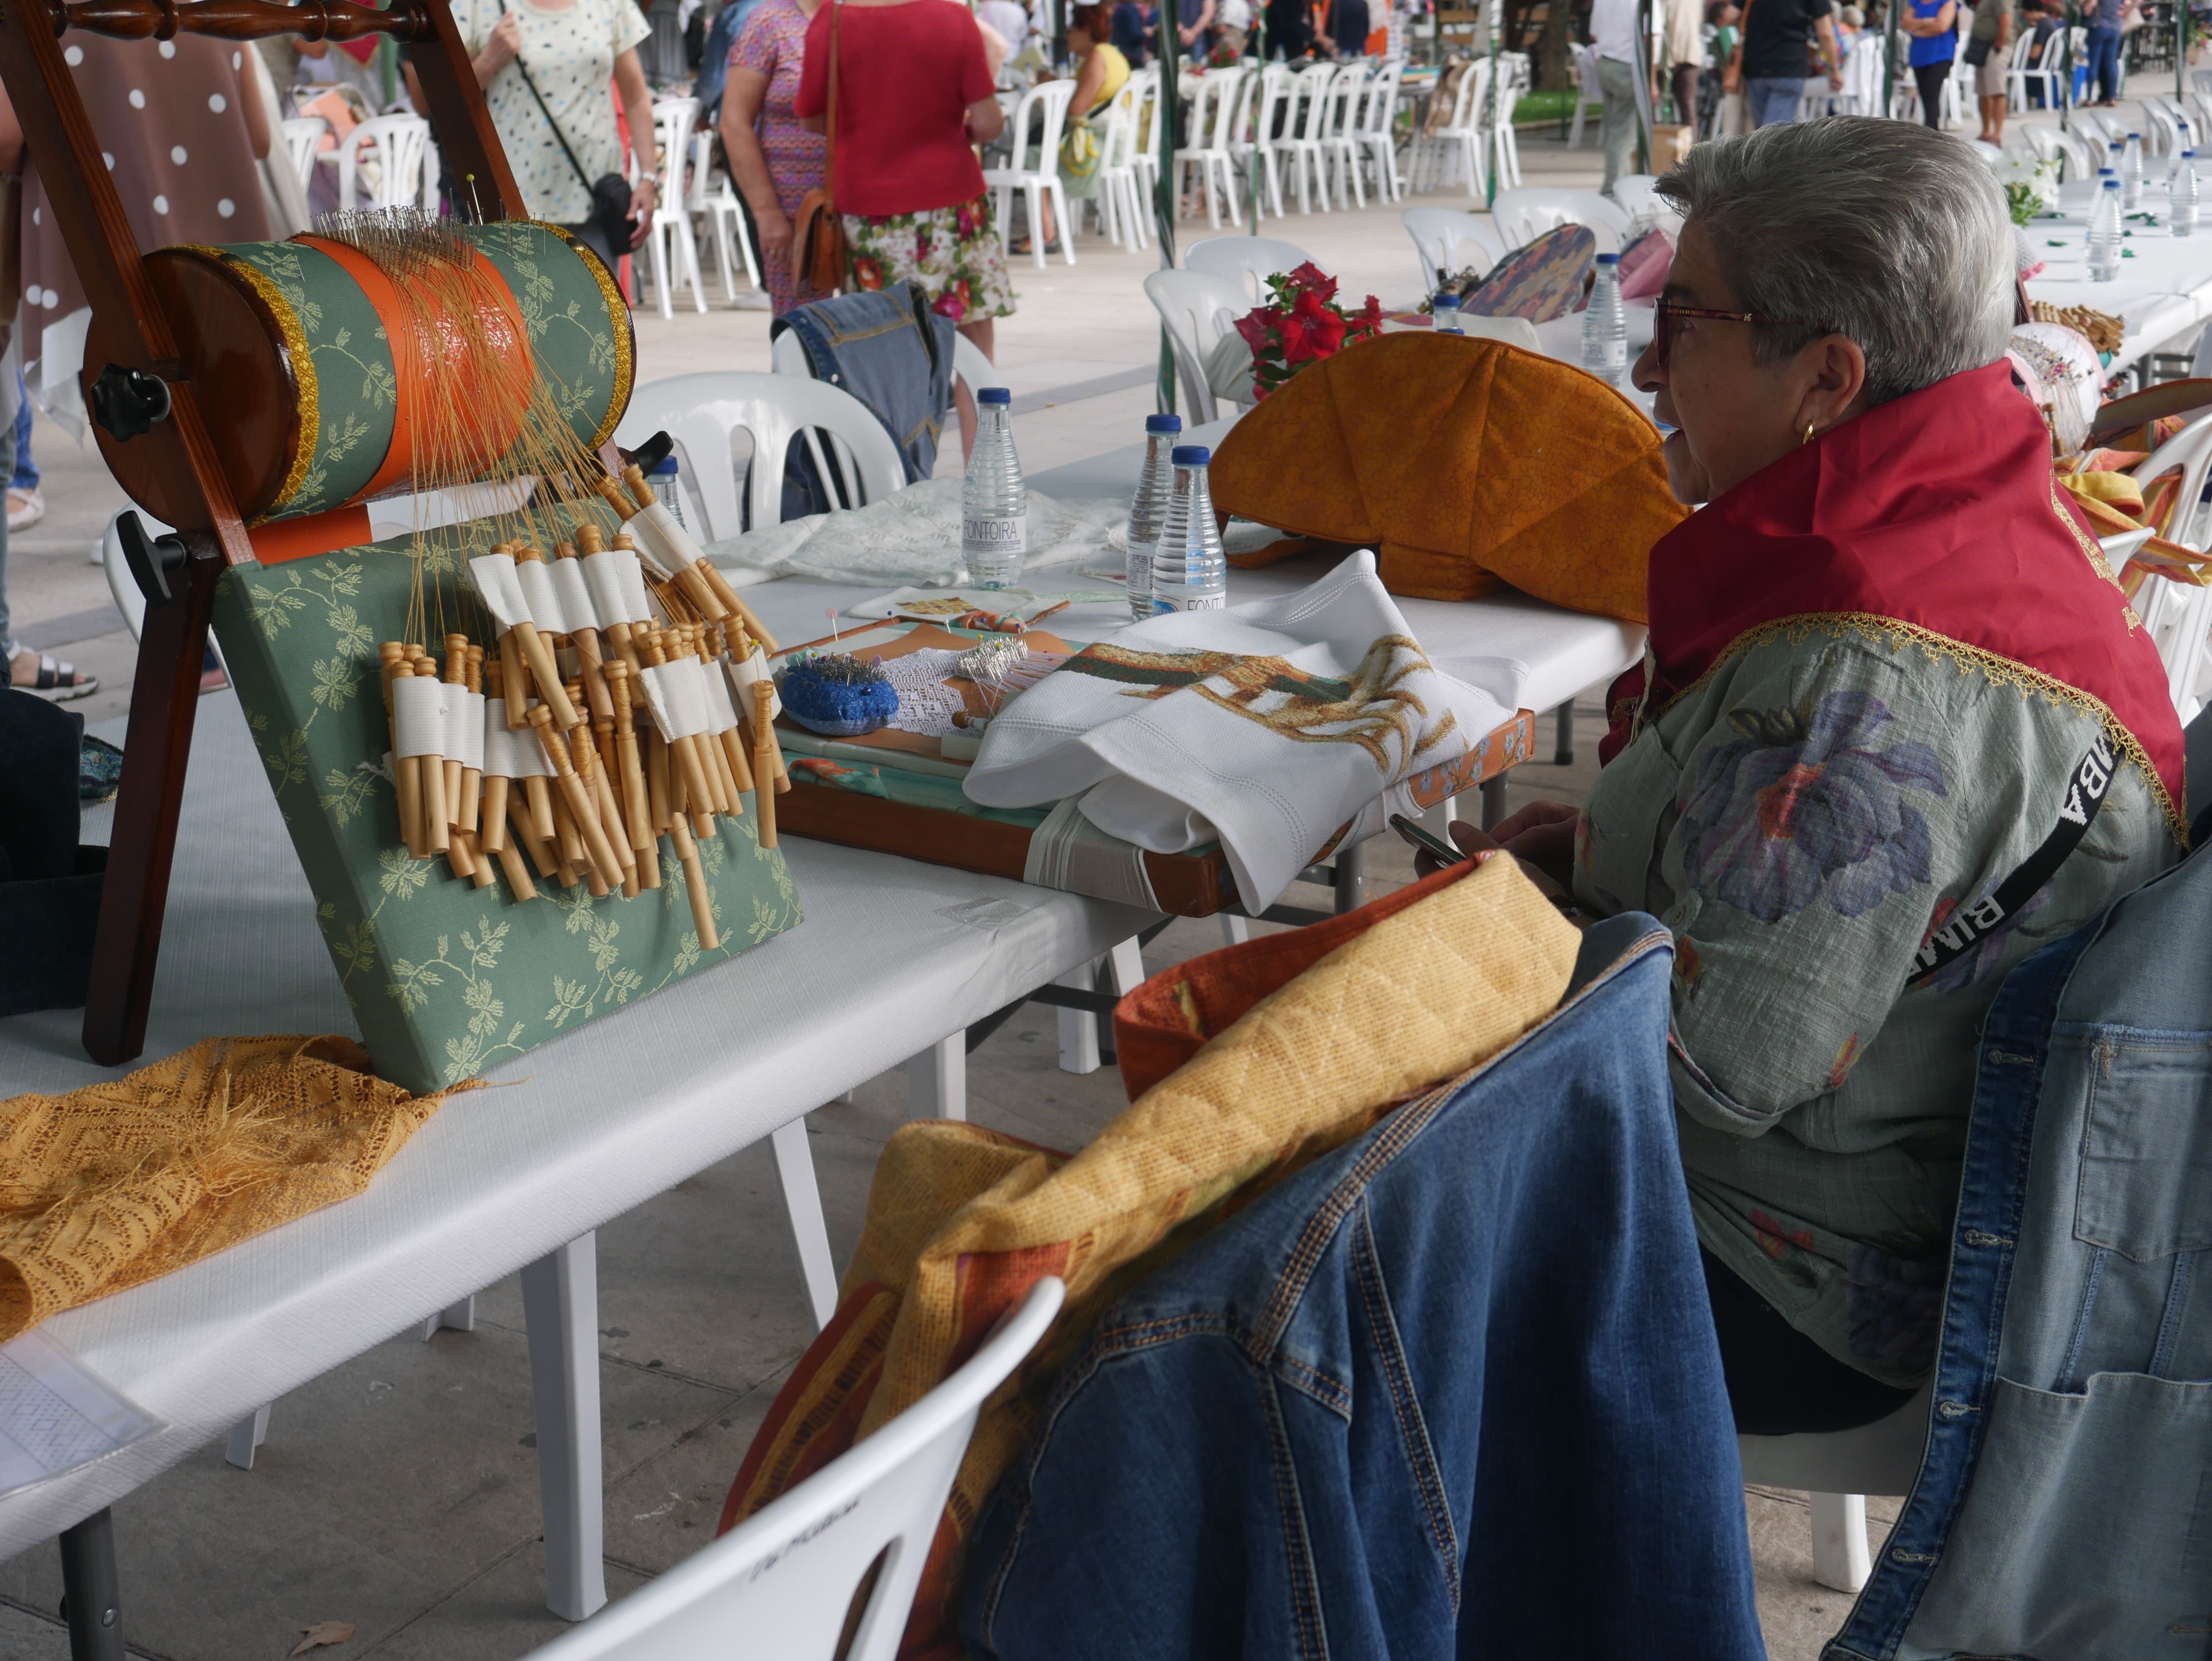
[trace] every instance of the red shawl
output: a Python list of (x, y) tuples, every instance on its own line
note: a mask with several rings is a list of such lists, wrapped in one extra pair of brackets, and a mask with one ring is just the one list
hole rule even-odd
[[(2106, 568), (2094, 538), (2054, 480), (2048, 432), (2002, 362), (1953, 376), (1845, 422), (1734, 487), (1659, 539), (1650, 556), (1650, 635), (1654, 679), (1645, 707), (1651, 715), (1706, 673), (1748, 630), (1778, 619), (1858, 612), (1905, 624), (2032, 669), (2100, 703), (2139, 744), (2178, 813), (2184, 808), (2183, 739), (2159, 655)], [(1626, 744), (1646, 674), (1641, 665), (1616, 681), (1607, 698), (1613, 725), (1600, 751), (1607, 761)]]

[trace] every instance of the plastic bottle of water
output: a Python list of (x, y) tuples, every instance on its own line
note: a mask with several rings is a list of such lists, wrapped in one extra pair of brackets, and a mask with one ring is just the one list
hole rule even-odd
[(1461, 297), (1455, 290), (1436, 294), (1431, 301), (1432, 327), (1436, 332), (1464, 333), (1461, 318)]
[(2140, 133), (2130, 132), (2126, 138), (2120, 166), (2124, 210), (2133, 212), (2139, 207), (2145, 174), (2144, 149)]
[(1620, 289), (1619, 256), (1613, 252), (1596, 255), (1595, 282), (1584, 315), (1582, 352), (1583, 368), (1618, 386), (1626, 374), (1627, 368), (1626, 319)]
[(2105, 177), (2100, 180), (2095, 202), (2090, 211), (2087, 232), (2087, 258), (2090, 279), (2094, 282), (2107, 282), (2117, 278), (2121, 256), (2124, 216), (2121, 184), (2117, 178)]
[(1225, 606), (1226, 570), (1223, 545), (1215, 520), (1208, 480), (1209, 449), (1201, 446), (1177, 446), (1172, 452), (1173, 477), (1169, 504), (1151, 569), (1154, 614), (1205, 609), (1220, 609)]
[(1154, 551), (1168, 508), (1173, 477), (1170, 453), (1182, 427), (1179, 416), (1157, 413), (1146, 419), (1146, 453), (1127, 522), (1127, 588), (1132, 618), (1139, 622), (1152, 615), (1152, 569)]
[(2167, 179), (2170, 229), (2174, 237), (2189, 237), (2194, 233), (2200, 186), (2194, 167), (2194, 149), (2182, 149)]
[(1005, 387), (986, 388), (976, 392), (978, 430), (964, 481), (963, 496), (963, 555), (971, 579), (987, 590), (1011, 587), (1019, 578), (1026, 553), (1027, 493), (1010, 427), (1010, 392)]
[(655, 468), (648, 481), (659, 501), (679, 524), (690, 528), (690, 517), (685, 509), (678, 459), (672, 452)]

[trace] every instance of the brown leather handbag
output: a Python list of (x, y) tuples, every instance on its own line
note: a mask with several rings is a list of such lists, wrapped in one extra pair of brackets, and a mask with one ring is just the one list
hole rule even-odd
[(827, 153), (823, 187), (806, 192), (797, 210), (791, 252), (794, 283), (825, 295), (839, 292), (846, 284), (850, 255), (840, 214), (834, 201), (839, 85), (838, 0), (830, 0), (831, 16), (828, 33), (830, 58), (826, 113)]

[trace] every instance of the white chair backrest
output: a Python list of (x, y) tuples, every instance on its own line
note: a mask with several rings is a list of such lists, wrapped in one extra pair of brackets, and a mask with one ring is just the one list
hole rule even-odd
[(283, 120), (281, 124), (283, 137), (291, 166), (303, 188), (312, 181), (319, 141), (328, 131), (328, 123), (319, 117), (296, 117)]
[(1291, 271), (1311, 259), (1310, 255), (1297, 246), (1282, 240), (1255, 236), (1229, 235), (1210, 238), (1186, 246), (1183, 262), (1188, 269), (1226, 278), (1250, 294), (1254, 304), (1259, 303), (1267, 277)]
[(1048, 175), (1057, 174), (1058, 155), (1066, 114), (1074, 90), (1073, 80), (1061, 79), (1036, 84), (1022, 94), (1008, 127), (1012, 138), (1012, 167), (1027, 171), (1027, 155), (1031, 145), (1038, 149), (1037, 173)]
[(1413, 245), (1422, 272), (1421, 293), (1433, 293), (1441, 277), (1450, 277), (1472, 265), (1485, 272), (1504, 257), (1504, 250), (1494, 232), (1474, 214), (1456, 210), (1422, 207), (1406, 210), (1400, 217)]
[(1454, 100), (1451, 117), (1446, 131), (1462, 131), (1472, 128), (1486, 103), (1492, 65), (1487, 58), (1479, 58), (1471, 63), (1461, 78)]
[(781, 482), (790, 441), (809, 429), (824, 429), (847, 447), (859, 471), (856, 506), (893, 494), (905, 486), (904, 464), (883, 423), (860, 401), (838, 387), (799, 374), (718, 371), (666, 377), (637, 387), (617, 433), (617, 441), (631, 448), (663, 429), (681, 446), (695, 479), (709, 537), (715, 541), (738, 534), (747, 520), (738, 501), (733, 435), (743, 429), (754, 444), (750, 490), (750, 523), (757, 529), (781, 521)]
[(691, 162), (691, 134), (696, 124), (701, 106), (698, 99), (686, 97), (657, 100), (653, 107), (659, 158), (660, 187), (655, 197), (664, 206), (684, 202), (687, 196), (685, 179)]
[[(1033, 1349), (1061, 1305), (1063, 1282), (1048, 1277), (961, 1369), (882, 1428), (697, 1554), (532, 1655), (528, 1661), (678, 1661), (679, 1658), (750, 1655), (785, 1661), (828, 1661), (842, 1652), (854, 1661), (889, 1661), (897, 1650), (941, 1513), (982, 1403)], [(883, 1564), (848, 1651), (838, 1649), (853, 1597), (879, 1556)]]
[(1389, 60), (1370, 82), (1365, 104), (1362, 130), (1369, 134), (1388, 137), (1395, 131), (1395, 117), (1400, 93), (1403, 66), (1401, 60)]
[(1855, 41), (1846, 62), (1844, 95), (1850, 100), (1853, 112), (1865, 116), (1876, 113), (1881, 97), (1886, 40), (1871, 31), (1865, 31)]
[(1108, 104), (1100, 145), (1102, 167), (1110, 169), (1131, 167), (1135, 155), (1139, 102), (1137, 82), (1133, 75)]
[(1337, 73), (1333, 65), (1319, 64), (1298, 73), (1295, 88), (1301, 101), (1294, 118), (1294, 133), (1301, 143), (1316, 143), (1327, 136), (1330, 100), (1329, 91)]
[(1358, 125), (1358, 107), (1364, 94), (1368, 76), (1368, 69), (1363, 62), (1340, 66), (1330, 86), (1324, 131), (1328, 137), (1341, 137), (1353, 131)]
[(364, 150), (374, 150), (380, 167), (380, 179), (369, 205), (382, 207), (410, 205), (417, 199), (425, 149), (430, 133), (430, 124), (419, 117), (400, 115), (376, 117), (359, 125), (338, 143), (340, 209), (349, 210), (361, 205), (357, 197), (359, 171)]
[(1249, 76), (1241, 64), (1211, 70), (1203, 79), (1212, 86), (1212, 103), (1207, 125), (1201, 130), (1194, 123), (1194, 133), (1202, 131), (1202, 142), (1208, 148), (1225, 149), (1237, 137), (1238, 125), (1245, 112)]
[(1283, 63), (1272, 63), (1263, 67), (1259, 74), (1257, 94), (1247, 101), (1252, 118), (1248, 124), (1251, 139), (1261, 149), (1272, 150), (1279, 141), (1275, 131), (1277, 113), (1291, 93), (1292, 71)]
[(1656, 192), (1656, 175), (1626, 175), (1615, 180), (1613, 194), (1613, 199), (1633, 227), (1639, 220), (1652, 221), (1671, 215), (1674, 210)]
[(956, 378), (967, 385), (971, 395), (987, 388), (1004, 387), (1007, 384), (991, 360), (966, 336), (956, 332), (954, 338), (954, 371)]
[(1549, 230), (1565, 224), (1583, 224), (1594, 231), (1599, 252), (1618, 252), (1629, 228), (1628, 215), (1596, 192), (1529, 186), (1499, 192), (1491, 209), (1500, 239), (1510, 250), (1522, 247)]
[(2065, 155), (2064, 148), (2055, 129), (2038, 124), (2021, 123), (2008, 130), (2021, 133), (2038, 160), (2063, 161)]
[(1167, 330), (1181, 379), (1191, 399), (1194, 425), (1216, 418), (1213, 397), (1206, 388), (1203, 365), (1215, 342), (1233, 328), (1234, 321), (1254, 309), (1240, 283), (1207, 272), (1184, 269), (1152, 271), (1145, 277), (1145, 289)]

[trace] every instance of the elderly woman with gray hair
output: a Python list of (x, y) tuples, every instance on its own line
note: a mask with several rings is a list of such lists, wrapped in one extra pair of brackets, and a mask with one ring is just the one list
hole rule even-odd
[(2002, 357), (2015, 312), (2015, 242), (2000, 188), (1964, 143), (1910, 124), (1839, 117), (1699, 145), (1658, 187), (1686, 219), (1637, 386), (1655, 394), (1674, 490), (1697, 511), (1651, 550), (1647, 656), (1612, 689), (1605, 763), (1583, 809), (1542, 803), (1497, 827), (1497, 842), (1569, 885), (1584, 911), (1654, 913), (1675, 936), (1670, 1051), (1680, 1141), (1738, 1427), (1762, 1433), (1848, 1428), (1901, 1406), (1932, 1366), (1982, 1017), (2006, 970), (2169, 864), (2184, 845), (2181, 736), (2158, 658), (2087, 530), (2054, 484), (2049, 435)]

